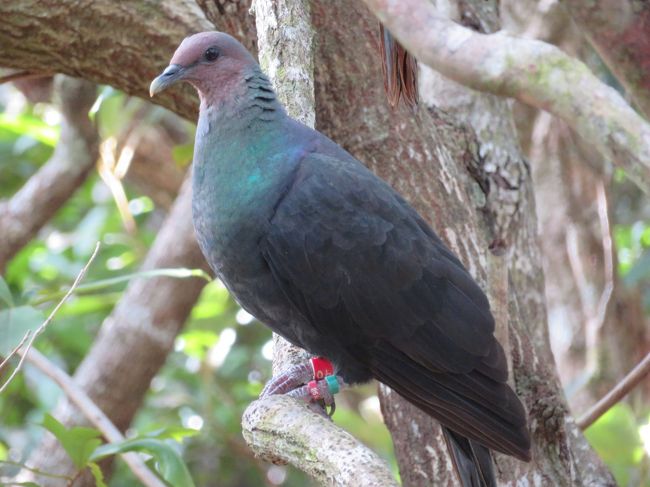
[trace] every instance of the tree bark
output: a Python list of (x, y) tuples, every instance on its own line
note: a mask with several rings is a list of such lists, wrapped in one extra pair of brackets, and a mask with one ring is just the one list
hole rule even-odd
[[(168, 63), (170, 56), (183, 38), (191, 33), (214, 29), (193, 0), (142, 0), (135, 2), (114, 2), (89, 0), (52, 2), (45, 7), (39, 0), (22, 0), (18, 2), (1, 2), (0, 13), (5, 21), (0, 32), (0, 57), (3, 66), (22, 69), (32, 72), (58, 72), (113, 86), (127, 93), (148, 99), (148, 84)], [(156, 98), (156, 102), (195, 122), (199, 100), (188, 85), (168, 90)]]

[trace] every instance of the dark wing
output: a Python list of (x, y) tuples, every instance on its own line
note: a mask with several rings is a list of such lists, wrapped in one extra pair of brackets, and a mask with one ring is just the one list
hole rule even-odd
[[(260, 243), (262, 252), (277, 283), (287, 297), (301, 312), (323, 340), (335, 343), (365, 365), (374, 376), (453, 430), (492, 448), (521, 457), (527, 456), (528, 444), (523, 407), (506, 383), (507, 367), (503, 351), (493, 336), (494, 323), (486, 296), (463, 267), (416, 212), (390, 187), (353, 159), (345, 161), (311, 153), (303, 159), (291, 186), (276, 208), (267, 236)], [(345, 377), (345, 363), (339, 364)]]

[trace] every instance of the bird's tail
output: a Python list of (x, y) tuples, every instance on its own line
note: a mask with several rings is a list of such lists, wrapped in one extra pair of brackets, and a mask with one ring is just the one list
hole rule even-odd
[(496, 487), (496, 482), (491, 455), (489, 449), (478, 443), (462, 436), (445, 427), (442, 427), (443, 433), (456, 470), (458, 474), (463, 487)]
[(382, 57), (382, 66), (384, 78), (384, 86), (390, 105), (394, 107), (399, 103), (401, 97), (409, 107), (414, 109), (418, 101), (417, 70), (417, 61), (395, 40), (387, 29), (380, 25), (380, 37)]

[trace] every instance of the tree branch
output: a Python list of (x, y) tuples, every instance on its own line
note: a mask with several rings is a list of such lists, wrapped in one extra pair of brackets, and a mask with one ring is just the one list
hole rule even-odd
[[(254, 402), (245, 411), (242, 422), (244, 437), (257, 456), (275, 462), (289, 462), (324, 484), (342, 486), (397, 485), (383, 460), (354, 437), (306, 406), (291, 398), (272, 396)], [(312, 127), (315, 122), (315, 108), (313, 70), (313, 33), (309, 0), (255, 0), (251, 9), (255, 12), (260, 63), (264, 71), (268, 73), (281, 100), (291, 116)], [(305, 361), (309, 356), (305, 351), (291, 345), (276, 334), (274, 340), (274, 374), (291, 365)]]
[[(22, 0), (18, 2), (0, 2), (0, 13), (4, 26), (0, 34), (0, 65), (34, 73), (59, 72), (114, 86), (127, 93), (148, 99), (148, 82), (166, 66), (170, 55), (184, 37), (192, 33), (214, 29), (193, 0), (142, 0), (135, 2), (117, 2), (86, 0), (64, 0), (48, 5), (47, 13), (43, 13), (43, 4), (38, 0)], [(188, 85), (168, 90), (155, 99), (155, 103), (165, 106), (193, 121), (196, 117), (197, 97)]]
[[(80, 410), (87, 420), (99, 430), (108, 442), (113, 443), (123, 441), (125, 438), (105, 414), (66, 373), (36, 350), (32, 349), (20, 352), (23, 357), (27, 356), (27, 361), (36, 367), (53, 380), (62, 388), (68, 398)], [(164, 487), (165, 485), (144, 463), (139, 454), (132, 452), (128, 452), (120, 455), (137, 478), (147, 487)]]
[(271, 396), (261, 401), (254, 402), (245, 412), (242, 424), (244, 437), (248, 443), (262, 458), (274, 462), (288, 462), (306, 472), (322, 484), (340, 487), (369, 487), (373, 486), (394, 487), (398, 485), (383, 460), (354, 437), (324, 417), (316, 414), (306, 406), (289, 397), (281, 396)]
[(563, 119), (582, 137), (615, 163), (625, 169), (629, 176), (646, 192), (650, 192), (650, 125), (631, 108), (617, 92), (597, 79), (582, 62), (567, 55), (556, 47), (539, 41), (517, 38), (501, 32), (486, 35), (478, 33), (440, 16), (433, 4), (423, 0), (403, 0), (396, 2), (385, 0), (363, 0), (366, 4), (405, 47), (421, 61), (451, 79), (471, 88), (513, 98), (549, 112)]
[(60, 107), (63, 118), (59, 140), (52, 156), (47, 162), (9, 201), (0, 203), (0, 234), (4, 240), (0, 248), (0, 273), (2, 273), (8, 262), (47, 222), (85, 180), (97, 159), (98, 151), (98, 136), (96, 128), (87, 115), (96, 97), (95, 85), (86, 81), (60, 76), (56, 78)]
[(610, 391), (581, 417), (577, 420), (577, 424), (583, 431), (590, 426), (626, 395), (650, 373), (650, 353), (648, 353), (642, 361), (631, 371)]
[(596, 3), (579, 0), (561, 0), (573, 19), (583, 32), (608, 66), (630, 94), (646, 117), (650, 117), (650, 45), (648, 45), (648, 34), (650, 27), (650, 6), (647, 2), (635, 0), (602, 0)]

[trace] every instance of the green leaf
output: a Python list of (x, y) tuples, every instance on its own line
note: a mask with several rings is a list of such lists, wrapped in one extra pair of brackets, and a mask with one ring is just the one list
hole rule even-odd
[[(75, 290), (75, 294), (80, 294), (100, 291), (118, 284), (126, 282), (136, 278), (168, 277), (182, 279), (187, 278), (198, 277), (210, 282), (213, 278), (207, 273), (201, 269), (173, 268), (162, 268), (145, 271), (142, 271), (79, 285)], [(32, 304), (36, 305), (46, 302), (59, 299), (63, 297), (68, 290), (49, 294), (36, 298)]]
[(194, 143), (186, 144), (177, 145), (172, 148), (172, 156), (177, 166), (182, 167), (188, 166), (191, 161), (193, 156)]
[(631, 471), (640, 461), (643, 455), (642, 445), (634, 415), (630, 407), (623, 403), (619, 403), (610, 409), (590, 427), (585, 432), (585, 436), (613, 473), (619, 485), (629, 485)]
[(13, 298), (10, 290), (5, 280), (0, 275), (0, 300), (4, 301), (10, 308), (14, 306)]
[(56, 437), (72, 460), (76, 468), (81, 469), (86, 467), (91, 456), (96, 450), (102, 442), (99, 438), (102, 434), (94, 428), (80, 427), (75, 427), (68, 429), (49, 414), (46, 414), (44, 419), (42, 425)]
[(156, 470), (163, 478), (167, 482), (175, 487), (194, 487), (194, 483), (185, 464), (174, 448), (165, 442), (157, 439), (147, 438), (135, 438), (119, 442), (106, 444), (96, 449), (91, 458), (92, 461), (96, 461), (110, 455), (132, 451), (145, 452), (153, 456), (155, 460), (154, 466)]
[(200, 432), (194, 429), (179, 426), (173, 426), (169, 427), (160, 428), (147, 432), (143, 433), (142, 436), (148, 438), (154, 438), (160, 440), (168, 439), (172, 439), (179, 442), (183, 439), (187, 437), (191, 437), (196, 435)]
[(30, 306), (22, 306), (0, 310), (0, 355), (5, 356), (9, 354), (20, 342), (28, 331), (34, 332), (42, 323), (45, 318), (42, 312)]
[(181, 351), (192, 357), (202, 360), (204, 359), (209, 349), (218, 342), (219, 335), (213, 331), (209, 330), (190, 330), (177, 336), (177, 344), (181, 344)]
[(95, 480), (96, 487), (107, 487), (104, 478), (103, 473), (101, 469), (97, 463), (93, 462), (88, 462), (88, 466)]

